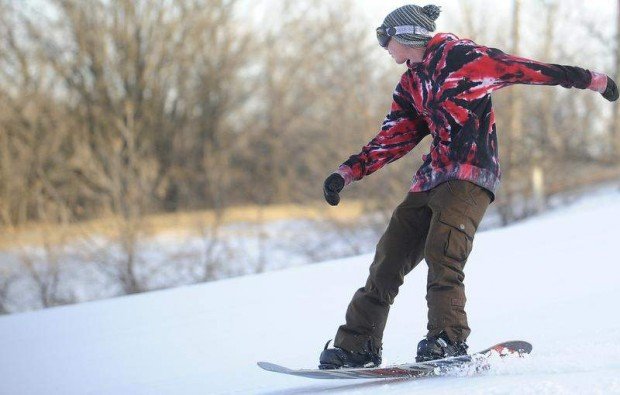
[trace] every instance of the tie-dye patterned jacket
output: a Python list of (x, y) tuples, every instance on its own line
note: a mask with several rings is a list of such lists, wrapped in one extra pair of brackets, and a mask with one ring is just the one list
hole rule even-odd
[(590, 89), (604, 91), (607, 76), (577, 67), (543, 63), (506, 54), (499, 50), (478, 45), (471, 40), (461, 39), (452, 34), (440, 33), (431, 38), (421, 63), (409, 64), (394, 92), (391, 110), (385, 119), (379, 134), (366, 145), (359, 154), (352, 156), (340, 166), (338, 171), (344, 178), (346, 184), (370, 174), (387, 164), (400, 158), (411, 150), (429, 133), (432, 137), (430, 152), (423, 156), (423, 164), (414, 177), (410, 192), (428, 190), (450, 179), (467, 180), (495, 193), (501, 175), (499, 162), (495, 118), (490, 94), (495, 90), (514, 84), (559, 85), (568, 88)]

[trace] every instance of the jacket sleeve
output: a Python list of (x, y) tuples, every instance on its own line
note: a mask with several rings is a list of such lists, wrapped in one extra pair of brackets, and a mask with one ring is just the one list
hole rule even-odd
[(448, 61), (459, 64), (457, 71), (451, 75), (447, 83), (458, 84), (468, 84), (467, 90), (457, 89), (472, 99), (504, 87), (516, 84), (545, 85), (558, 85), (567, 88), (590, 89), (600, 91), (600, 86), (604, 78), (606, 85), (606, 76), (579, 67), (544, 63), (537, 61), (507, 54), (498, 49), (478, 45), (469, 40), (462, 40), (453, 47), (448, 56)]
[(366, 145), (362, 149), (360, 153), (353, 155), (339, 167), (338, 172), (345, 178), (345, 184), (358, 180), (378, 170), (387, 164), (399, 159), (413, 149), (424, 137), (430, 133), (427, 123), (420, 117), (410, 102), (410, 95), (402, 88), (406, 74), (396, 88), (393, 95), (393, 101), (390, 112), (383, 122), (380, 132)]

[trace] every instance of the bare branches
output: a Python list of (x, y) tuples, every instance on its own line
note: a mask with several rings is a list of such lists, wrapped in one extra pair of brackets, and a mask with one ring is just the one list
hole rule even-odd
[[(16, 229), (31, 221), (50, 224), (78, 223), (92, 218), (111, 218), (112, 228), (104, 242), (89, 233), (80, 238), (87, 262), (96, 262), (93, 270), (111, 293), (133, 293), (181, 282), (213, 280), (229, 272), (236, 245), (226, 242), (222, 229), (224, 212), (232, 205), (319, 202), (323, 178), (376, 134), (390, 103), (392, 91), (403, 70), (393, 65), (374, 39), (370, 21), (365, 20), (352, 1), (274, 2), (260, 21), (247, 3), (233, 0), (44, 0), (45, 13), (28, 6), (28, 2), (0, 0), (0, 226)], [(618, 105), (609, 112), (592, 93), (528, 88), (494, 97), (505, 178), (497, 204), (505, 209), (507, 222), (529, 213), (527, 204), (519, 203), (531, 196), (530, 166), (542, 165), (545, 183), (555, 183), (577, 163), (598, 166), (611, 162), (610, 138), (618, 142)], [(607, 30), (569, 13), (577, 1), (523, 0), (522, 20), (528, 20), (528, 30), (520, 34), (518, 17), (515, 22), (513, 51), (540, 54), (541, 60), (580, 65), (588, 57), (617, 43)], [(201, 246), (171, 251), (170, 265), (149, 259), (148, 246), (152, 238), (147, 219), (154, 212), (211, 209), (220, 220), (200, 225)], [(409, 156), (383, 170), (384, 174), (347, 189), (347, 198), (360, 198), (368, 211), (389, 212), (403, 194), (427, 144), (423, 142)], [(60, 245), (50, 244), (37, 256), (26, 254), (22, 260), (44, 304), (61, 303), (64, 295), (56, 296), (64, 261), (74, 259)], [(470, 1), (458, 3), (459, 19), (453, 25), (480, 44), (512, 42), (508, 19), (498, 16), (489, 21), (488, 3)], [(242, 270), (259, 271), (268, 268), (266, 222), (257, 224), (261, 237), (260, 254)], [(563, 38), (568, 27), (595, 38), (587, 48), (575, 48)], [(360, 252), (352, 236), (356, 230), (337, 222), (329, 229), (346, 237), (344, 251)], [(11, 276), (0, 287), (0, 296), (16, 287)], [(612, 64), (610, 54), (590, 58)], [(518, 205), (526, 209), (510, 215), (511, 208)], [(532, 11), (546, 18), (532, 18)], [(322, 256), (310, 250), (308, 256)]]
[(0, 270), (0, 315), (7, 314), (11, 312), (9, 294), (10, 296), (10, 288), (17, 277), (7, 269), (9, 268), (2, 267)]

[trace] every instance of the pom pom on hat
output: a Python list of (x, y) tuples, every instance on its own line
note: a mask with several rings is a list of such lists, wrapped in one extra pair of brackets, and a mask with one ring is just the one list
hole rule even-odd
[(437, 20), (441, 12), (441, 8), (439, 6), (433, 5), (427, 5), (422, 8), (424, 13), (433, 21)]

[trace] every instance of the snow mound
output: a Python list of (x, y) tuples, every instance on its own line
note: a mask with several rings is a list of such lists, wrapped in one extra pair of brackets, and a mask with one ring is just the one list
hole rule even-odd
[[(620, 192), (611, 191), (542, 217), (510, 227), (477, 234), (473, 253), (466, 267), (469, 320), (473, 331), (468, 342), (473, 351), (506, 340), (523, 339), (535, 346), (530, 357), (493, 362), (491, 370), (482, 374), (458, 374), (448, 377), (417, 380), (335, 380), (327, 382), (265, 372), (255, 365), (258, 360), (272, 361), (293, 368), (316, 366), (323, 344), (334, 335), (354, 291), (364, 283), (372, 256), (368, 255), (263, 274), (133, 296), (2, 317), (0, 321), (0, 394), (215, 394), (224, 393), (307, 394), (325, 391), (359, 393), (432, 394), (527, 394), (620, 393), (620, 286), (620, 261), (617, 247), (620, 242)], [(426, 310), (424, 295), (426, 268), (423, 263), (409, 275), (391, 311), (384, 339), (384, 364), (413, 362), (416, 343), (425, 334)]]

